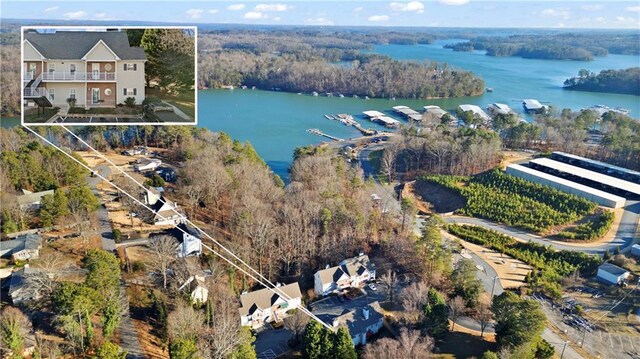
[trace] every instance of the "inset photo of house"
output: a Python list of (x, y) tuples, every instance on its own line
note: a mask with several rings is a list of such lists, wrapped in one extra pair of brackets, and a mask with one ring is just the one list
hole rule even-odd
[(197, 123), (196, 108), (196, 27), (50, 27), (22, 27), (22, 107), (22, 125), (102, 125), (134, 124), (156, 125), (193, 125)]

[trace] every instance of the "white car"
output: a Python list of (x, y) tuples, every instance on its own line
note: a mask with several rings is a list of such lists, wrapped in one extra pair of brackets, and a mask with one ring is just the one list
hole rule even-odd
[(375, 284), (372, 283), (368, 285), (368, 289), (369, 288), (374, 291), (377, 290), (377, 286), (376, 288)]

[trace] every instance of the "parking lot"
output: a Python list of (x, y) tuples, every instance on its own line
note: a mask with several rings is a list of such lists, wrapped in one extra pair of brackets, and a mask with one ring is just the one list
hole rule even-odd
[(80, 124), (103, 123), (129, 123), (152, 122), (160, 122), (155, 120), (149, 119), (142, 116), (136, 117), (128, 117), (106, 116), (97, 115), (89, 116), (80, 116), (71, 115), (64, 117), (58, 116), (54, 119), (53, 119), (52, 123), (69, 124)]

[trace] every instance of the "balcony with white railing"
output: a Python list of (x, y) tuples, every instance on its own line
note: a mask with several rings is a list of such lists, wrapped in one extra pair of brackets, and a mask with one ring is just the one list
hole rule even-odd
[(115, 81), (115, 72), (101, 72), (97, 71), (93, 72), (65, 71), (51, 71), (43, 73), (43, 81), (110, 81)]
[(26, 82), (30, 81), (34, 79), (34, 71), (26, 71), (24, 74), (24, 76), (23, 81)]

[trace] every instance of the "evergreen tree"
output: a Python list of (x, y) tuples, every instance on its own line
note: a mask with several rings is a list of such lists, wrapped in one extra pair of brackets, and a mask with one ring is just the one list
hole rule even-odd
[(257, 357), (253, 343), (255, 340), (255, 338), (248, 327), (244, 326), (240, 328), (239, 336), (240, 335), (239, 343), (236, 347), (234, 351), (231, 355), (231, 359), (256, 359)]
[(313, 320), (307, 324), (303, 337), (303, 354), (304, 358), (309, 359), (323, 359), (322, 354), (322, 344), (321, 339), (322, 326), (317, 321)]
[(424, 320), (423, 327), (433, 336), (439, 336), (448, 330), (448, 311), (444, 297), (441, 293), (431, 287), (428, 292), (428, 300), (424, 307)]
[(357, 354), (354, 347), (353, 342), (349, 333), (347, 329), (342, 327), (334, 334), (333, 353), (332, 358), (349, 359), (357, 359)]
[(171, 359), (192, 359), (196, 358), (197, 349), (195, 341), (193, 339), (183, 338), (178, 338), (173, 340), (170, 344), (169, 349), (169, 354)]

